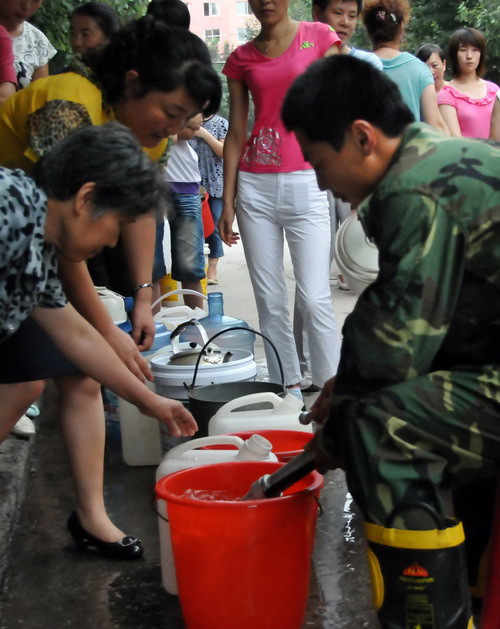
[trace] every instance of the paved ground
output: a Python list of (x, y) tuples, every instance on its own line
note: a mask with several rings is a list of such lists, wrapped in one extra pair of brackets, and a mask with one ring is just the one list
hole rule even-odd
[[(161, 589), (157, 521), (150, 505), (154, 487), (154, 467), (129, 467), (123, 463), (119, 442), (108, 441), (106, 461), (106, 500), (110, 514), (118, 526), (141, 537), (147, 550), (144, 558), (135, 563), (120, 563), (77, 555), (65, 529), (65, 522), (72, 509), (73, 493), (65, 456), (59, 439), (55, 417), (55, 400), (49, 386), (36, 439), (31, 442), (10, 437), (0, 448), (0, 575), (4, 587), (0, 602), (0, 629), (60, 629), (64, 627), (78, 627), (82, 629), (185, 629), (178, 600)], [(322, 497), (323, 512), (318, 523), (308, 608), (304, 629), (375, 629), (378, 625), (371, 608), (363, 539), (359, 517), (346, 489), (345, 480), (341, 472), (328, 473)], [(220, 265), (220, 283), (217, 289), (224, 292), (226, 314), (244, 319), (257, 327), (255, 306), (240, 246), (232, 249)], [(356, 302), (354, 296), (333, 287), (336, 314), (340, 324)], [(262, 361), (262, 347), (258, 342), (256, 355)], [(290, 264), (286, 262), (287, 273), (291, 281)]]

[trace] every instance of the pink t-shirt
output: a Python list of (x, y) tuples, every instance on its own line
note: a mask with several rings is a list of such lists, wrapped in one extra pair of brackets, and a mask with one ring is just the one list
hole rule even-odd
[(0, 25), (0, 83), (9, 82), (17, 86), (17, 77), (14, 65), (14, 57), (12, 40), (8, 32), (4, 27)]
[(456, 109), (459, 126), (463, 137), (478, 138), (486, 139), (489, 137), (491, 117), (496, 94), (499, 88), (496, 84), (485, 80), (487, 89), (486, 97), (480, 98), (473, 98), (460, 92), (449, 84), (444, 86), (438, 95), (438, 105), (451, 105)]
[(305, 161), (295, 135), (286, 130), (281, 120), (281, 108), (287, 91), (297, 76), (303, 73), (311, 63), (323, 57), (329, 48), (335, 44), (340, 45), (340, 39), (333, 29), (322, 23), (300, 22), (295, 38), (288, 49), (277, 58), (268, 58), (259, 52), (253, 42), (249, 42), (235, 49), (226, 61), (223, 71), (229, 78), (243, 82), (248, 88), (252, 96), (255, 108), (255, 122), (240, 162), (240, 170), (253, 173), (288, 172), (310, 169), (310, 164)]

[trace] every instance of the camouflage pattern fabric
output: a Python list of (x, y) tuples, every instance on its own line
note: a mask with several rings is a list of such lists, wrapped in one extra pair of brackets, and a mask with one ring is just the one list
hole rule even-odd
[(480, 141), (445, 137), (424, 124), (410, 124), (383, 180), (358, 209), (365, 231), (380, 250), (380, 271), (377, 280), (362, 294), (343, 328), (343, 347), (329, 419), (323, 431), (321, 446), (330, 453), (342, 451), (352, 492), (369, 522), (384, 525), (393, 507), (423, 493), (442, 514), (447, 514), (442, 492), (452, 484), (498, 473), (500, 456), (500, 145)]

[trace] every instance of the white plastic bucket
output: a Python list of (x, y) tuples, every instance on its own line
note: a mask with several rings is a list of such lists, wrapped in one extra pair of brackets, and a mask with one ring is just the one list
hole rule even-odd
[[(193, 379), (195, 365), (186, 365), (170, 363), (172, 352), (167, 352), (154, 356), (151, 360), (151, 367), (154, 377), (156, 392), (162, 396), (188, 402), (188, 393), (187, 388)], [(257, 368), (252, 354), (244, 350), (233, 350), (230, 362), (214, 364), (199, 364), (196, 380), (196, 385), (203, 385), (242, 381), (251, 381), (255, 379)]]
[(367, 286), (374, 282), (379, 272), (378, 259), (378, 249), (366, 236), (357, 214), (353, 214), (342, 222), (337, 232), (335, 247), (335, 258), (340, 271), (350, 289), (359, 296)]

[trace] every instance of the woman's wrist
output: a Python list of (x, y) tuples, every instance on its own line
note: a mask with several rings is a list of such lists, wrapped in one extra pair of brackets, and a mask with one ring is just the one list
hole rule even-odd
[(153, 289), (153, 285), (152, 282), (146, 282), (135, 286), (132, 290), (134, 296), (140, 291), (144, 290), (145, 289)]

